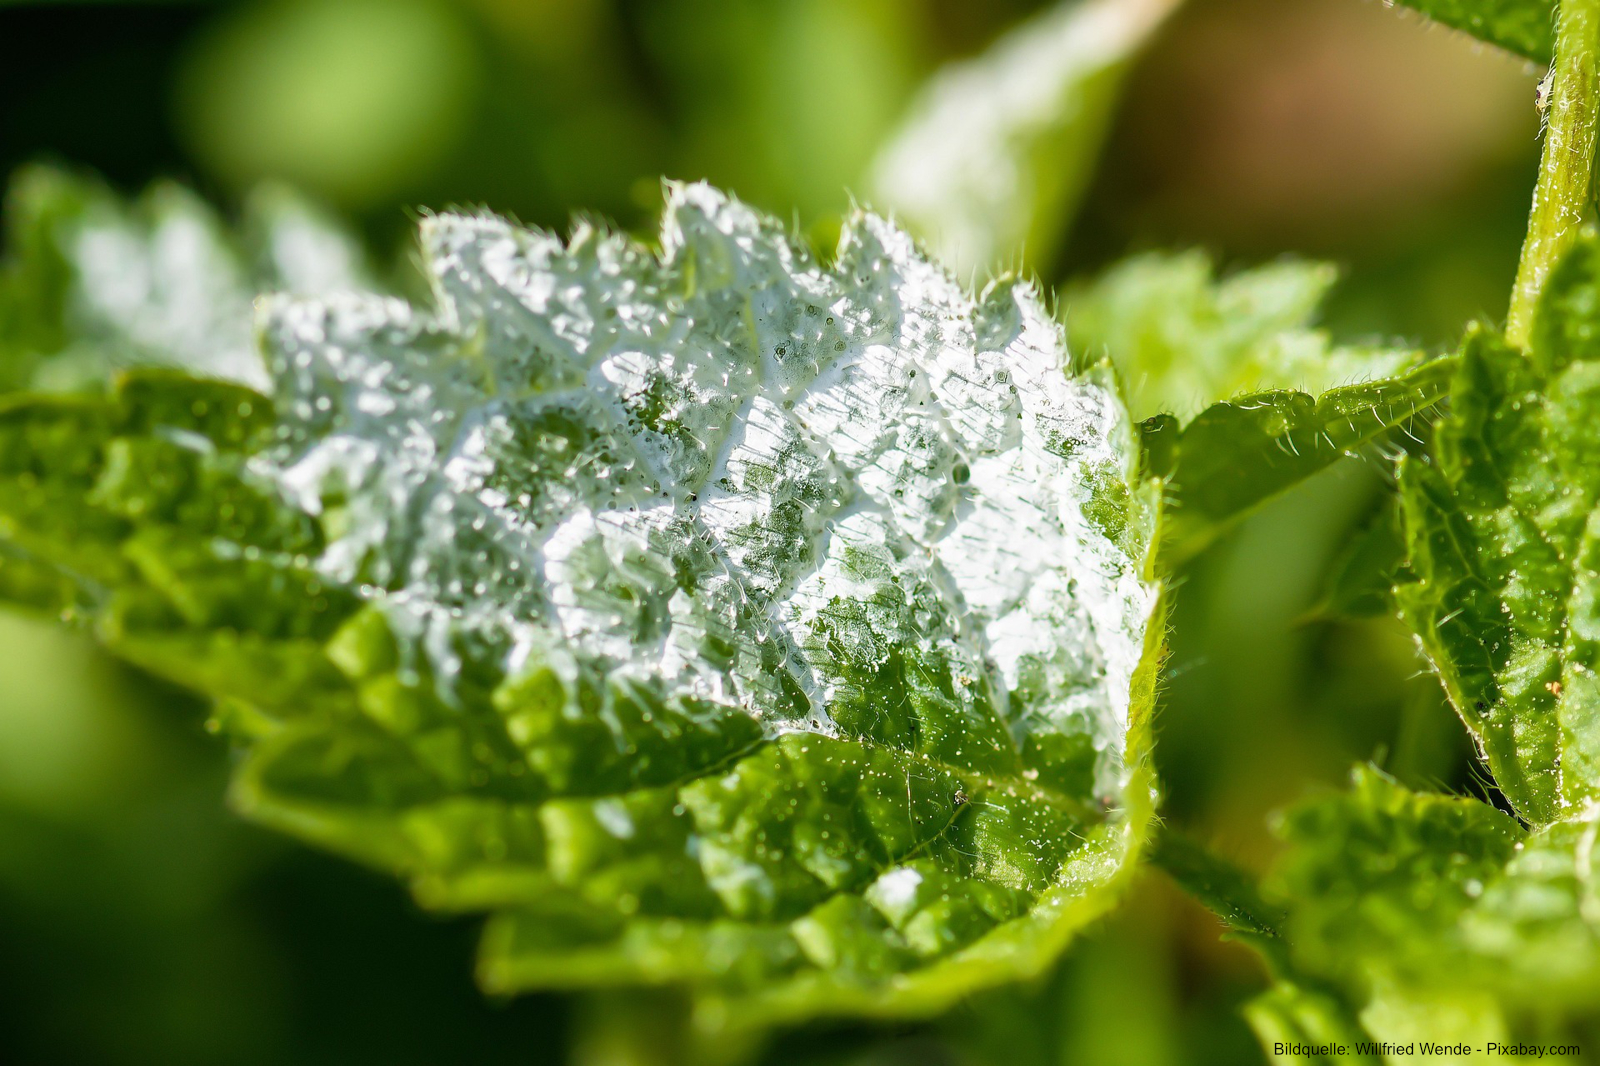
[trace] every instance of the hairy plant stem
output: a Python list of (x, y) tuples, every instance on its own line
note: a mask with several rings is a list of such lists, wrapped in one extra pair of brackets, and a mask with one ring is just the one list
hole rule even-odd
[(1530, 342), (1535, 309), (1547, 275), (1576, 237), (1591, 195), (1597, 117), (1600, 113), (1600, 0), (1562, 0), (1558, 16), (1557, 38), (1548, 97), (1547, 129), (1530, 218), (1508, 313), (1506, 337), (1513, 344), (1526, 350)]

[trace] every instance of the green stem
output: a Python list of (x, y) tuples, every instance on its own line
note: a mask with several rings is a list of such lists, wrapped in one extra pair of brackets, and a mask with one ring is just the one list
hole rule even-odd
[(685, 1066), (688, 1062), (687, 1005), (665, 991), (626, 988), (599, 990), (576, 997), (569, 1060), (577, 1066)]
[(1600, 73), (1597, 69), (1597, 54), (1600, 50), (1600, 0), (1561, 0), (1548, 106), (1547, 129), (1528, 227), (1508, 315), (1506, 337), (1513, 344), (1525, 350), (1530, 344), (1535, 307), (1548, 274), (1576, 237), (1590, 198), (1595, 147), (1596, 122), (1600, 109)]
[(759, 1035), (748, 1029), (726, 1029), (709, 1035), (696, 1025), (688, 996), (667, 988), (626, 987), (591, 991), (576, 997), (568, 1060), (578, 1066), (746, 1066), (760, 1051)]

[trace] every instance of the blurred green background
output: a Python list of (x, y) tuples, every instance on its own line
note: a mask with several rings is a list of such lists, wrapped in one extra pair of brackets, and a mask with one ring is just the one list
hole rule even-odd
[[(253, 0), (243, 3), (0, 3), (0, 172), (42, 158), (95, 169), (126, 192), (174, 176), (226, 208), (262, 178), (288, 179), (347, 217), (383, 257), (402, 261), (419, 206), (478, 205), (558, 228), (577, 210), (648, 229), (662, 176), (708, 179), (823, 234), (920, 82), (943, 63), (976, 52), (1039, 4), (1024, 0)], [(615, 1062), (595, 1008), (549, 996), (490, 1003), (471, 984), (474, 926), (421, 916), (395, 884), (244, 826), (222, 806), (228, 754), (189, 699), (103, 658), (82, 639), (34, 621), (0, 615), (0, 1059), (24, 1064)], [(1332, 259), (1347, 269), (1323, 321), (1341, 340), (1403, 339), (1433, 348), (1449, 344), (1468, 318), (1503, 315), (1536, 164), (1536, 70), (1365, 0), (1192, 0), (1137, 63), (1084, 207), (1041, 270), (1052, 287), (1144, 248), (1202, 246), (1235, 268), (1291, 252)], [(1275, 502), (1193, 562), (1181, 577), (1158, 729), (1165, 817), (1254, 869), (1271, 858), (1270, 812), (1312, 789), (1338, 784), (1354, 761), (1372, 758), (1408, 783), (1479, 793), (1466, 741), (1397, 622), (1339, 619), (1318, 608), (1341, 543), (1377, 513), (1384, 464), (1349, 460)], [(1229, 1063), (1261, 1060), (1236, 1008), (1265, 982), (1252, 955), (1219, 940), (1217, 924), (1152, 872), (1126, 908), (1078, 947), (1043, 986), (988, 994), (937, 1023), (894, 1030), (821, 1028), (782, 1036), (764, 1053), (771, 1063)]]

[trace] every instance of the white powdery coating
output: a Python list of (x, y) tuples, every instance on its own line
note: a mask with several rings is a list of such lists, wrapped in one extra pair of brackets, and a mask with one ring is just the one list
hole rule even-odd
[[(1114, 395), (1099, 381), (1069, 377), (1063, 336), (1028, 285), (997, 282), (975, 301), (889, 222), (864, 212), (846, 224), (836, 264), (823, 268), (767, 218), (705, 185), (670, 185), (659, 256), (625, 237), (582, 226), (568, 243), (489, 217), (438, 216), (424, 226), (424, 249), (440, 308), (431, 316), (377, 297), (270, 301), (263, 324), (287, 434), (274, 476), (309, 510), (338, 511), (323, 571), (381, 601), (448, 680), (467, 641), (489, 642), (512, 668), (553, 652), (750, 711), (773, 731), (840, 731), (828, 712), (844, 672), (827, 648), (850, 644), (856, 670), (899, 647), (949, 666), (964, 687), (985, 674), (994, 714), (1017, 739), (1050, 730), (1091, 735), (1102, 754), (1102, 783), (1116, 783), (1130, 689), (1155, 595), (1143, 578), (1145, 518), (1127, 496), (1132, 431)], [(842, 605), (870, 604), (872, 621), (845, 632), (827, 618)], [(1134, 532), (1117, 539), (1090, 518), (1095, 508), (1120, 512)], [(1009, 696), (1021, 684), (1031, 693), (1026, 707)]]

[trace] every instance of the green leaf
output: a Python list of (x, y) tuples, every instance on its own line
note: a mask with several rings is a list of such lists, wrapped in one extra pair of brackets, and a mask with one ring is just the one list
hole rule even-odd
[[(1368, 1036), (1335, 989), (1297, 967), (1284, 933), (1288, 909), (1265, 898), (1252, 876), (1171, 827), (1160, 829), (1151, 847), (1151, 860), (1221, 921), (1229, 937), (1247, 945), (1260, 956), (1273, 983), (1269, 989), (1244, 1005), (1244, 1014), (1269, 1057), (1280, 1063), (1382, 1062), (1381, 1057), (1355, 1049)], [(1327, 1049), (1344, 1048), (1343, 1054)]]
[(1211, 405), (1242, 395), (1270, 390), (1294, 390), (1315, 395), (1339, 386), (1390, 377), (1416, 363), (1416, 352), (1400, 348), (1334, 346), (1326, 332), (1311, 325), (1320, 306), (1339, 276), (1331, 264), (1288, 259), (1218, 278), (1214, 264), (1203, 251), (1148, 253), (1125, 259), (1094, 280), (1070, 288), (1065, 296), (1068, 338), (1076, 358), (1088, 363), (1109, 357), (1125, 381), (1131, 410), (1138, 420), (1165, 413), (1185, 425)]
[(1597, 830), (1592, 615), (1597, 572), (1593, 517), (1600, 494), (1600, 429), (1595, 425), (1600, 391), (1600, 240), (1590, 233), (1556, 266), (1544, 291), (1526, 354), (1480, 326), (1469, 331), (1458, 360), (1436, 365), (1450, 372), (1450, 412), (1435, 427), (1432, 450), (1409, 455), (1400, 464), (1399, 497), (1409, 577), (1394, 594), (1505, 795), (1525, 823), (1474, 799), (1412, 793), (1373, 769), (1358, 770), (1352, 792), (1307, 803), (1288, 814), (1279, 829), (1288, 846), (1267, 885), (1267, 896), (1287, 910), (1280, 987), (1251, 1011), (1262, 1038), (1294, 1029), (1283, 1017), (1309, 985), (1322, 997), (1331, 989), (1375, 1039), (1403, 1043), (1426, 1038), (1474, 1046), (1537, 1038), (1546, 1043), (1600, 1004), (1600, 908), (1591, 897), (1593, 844)]
[(1250, 944), (1269, 957), (1277, 952), (1284, 915), (1262, 898), (1251, 877), (1172, 827), (1163, 827), (1155, 834), (1149, 857), (1181, 887), (1215, 914), (1233, 936)]
[(1181, 0), (1065, 0), (1001, 37), (980, 55), (939, 70), (913, 102), (905, 118), (873, 162), (865, 183), (875, 203), (902, 218), (959, 277), (1018, 263), (1046, 268), (1090, 179), (1130, 62)]
[(1455, 361), (1440, 358), (1395, 378), (1335, 388), (1318, 397), (1290, 391), (1264, 392), (1213, 405), (1182, 428), (1170, 417), (1154, 417), (1143, 424), (1150, 470), (1167, 483), (1160, 562), (1169, 569), (1198, 552), (1233, 522), (1259, 504), (1419, 416), (1448, 395)]
[(1476, 738), (1498, 785), (1523, 818), (1542, 825), (1600, 797), (1600, 681), (1600, 634), (1595, 633), (1596, 571), (1600, 566), (1593, 513), (1600, 494), (1600, 443), (1596, 293), (1600, 288), (1600, 242), (1591, 234), (1580, 241), (1552, 274), (1541, 303), (1531, 350), (1525, 357), (1485, 330), (1474, 331), (1466, 340), (1453, 387), (1452, 414), (1439, 424), (1434, 458), (1407, 458), (1401, 470), (1402, 503), (1414, 581), (1397, 590), (1401, 610), (1439, 673), (1453, 704)]
[(1435, 955), (1442, 944), (1457, 937), (1461, 917), (1505, 869), (1525, 834), (1513, 819), (1478, 800), (1410, 792), (1376, 770), (1364, 767), (1355, 771), (1351, 791), (1304, 804), (1285, 815), (1278, 830), (1289, 847), (1268, 883), (1267, 892), (1290, 911), (1286, 925), (1295, 961), (1309, 971), (1355, 982), (1367, 980), (1380, 965), (1385, 978), (1430, 978), (1467, 961), (1469, 950), (1464, 940), (1452, 946), (1450, 958)]
[(1340, 1066), (1377, 1066), (1384, 1062), (1383, 1056), (1360, 1049), (1361, 1043), (1371, 1039), (1336, 997), (1281, 979), (1267, 991), (1249, 1001), (1243, 1008), (1245, 1016), (1261, 1043), (1263, 1051), (1274, 1063)]
[(169, 372), (131, 373), (107, 396), (15, 397), (0, 407), (0, 536), (13, 556), (71, 583), (78, 610), (119, 655), (219, 699), (216, 722), (245, 748), (233, 800), (250, 817), (406, 877), (425, 907), (492, 912), (479, 974), (491, 989), (686, 984), (704, 1031), (825, 1014), (932, 1013), (973, 988), (1040, 972), (1080, 926), (1109, 907), (1141, 847), (1153, 803), (1146, 751), (1162, 615), (1148, 566), (1156, 512), (1153, 487), (1139, 480), (1136, 435), (1104, 373), (1070, 374), (1061, 333), (1029, 286), (1002, 280), (973, 299), (892, 225), (866, 213), (849, 220), (835, 263), (817, 263), (775, 223), (703, 185), (671, 186), (658, 250), (585, 224), (567, 242), (487, 216), (434, 216), (423, 224), (422, 257), (435, 289), (432, 310), (370, 295), (265, 299), (261, 327), (274, 396)]
[(1415, 417), (1445, 396), (1449, 373), (1440, 362), (1422, 365), (1419, 353), (1395, 348), (1337, 346), (1311, 322), (1338, 273), (1330, 265), (1288, 260), (1218, 278), (1211, 260), (1202, 252), (1137, 255), (1066, 295), (1067, 335), (1081, 364), (1109, 358), (1126, 385), (1132, 411), (1141, 418), (1149, 471), (1167, 481), (1161, 566), (1174, 569), (1255, 506)]
[(1409, 579), (1406, 548), (1397, 499), (1386, 495), (1384, 501), (1366, 524), (1344, 546), (1332, 562), (1319, 603), (1310, 612), (1314, 617), (1352, 619), (1373, 617), (1392, 613), (1395, 607), (1393, 591), (1396, 584)]
[(1370, 767), (1357, 770), (1351, 791), (1306, 803), (1288, 813), (1278, 829), (1288, 847), (1267, 883), (1268, 895), (1289, 910), (1285, 928), (1294, 966), (1339, 988), (1369, 1031), (1382, 1040), (1502, 1041), (1541, 1032), (1546, 1043), (1559, 1032), (1550, 1023), (1594, 1008), (1600, 980), (1600, 939), (1590, 866), (1597, 824), (1593, 810), (1529, 833), (1511, 817), (1478, 800), (1410, 792)]
[(36, 388), (53, 389), (99, 388), (112, 369), (136, 366), (175, 366), (260, 387), (268, 384), (251, 329), (251, 302), (258, 293), (272, 291), (312, 292), (371, 287), (357, 243), (318, 211), (284, 188), (264, 185), (248, 198), (239, 239), (230, 235), (215, 211), (191, 192), (173, 183), (154, 184), (135, 204), (125, 204), (98, 180), (36, 165), (17, 172), (5, 201), (7, 259), (0, 271), (0, 389)]
[[(1284, 1062), (1384, 1061), (1371, 1042), (1406, 1044), (1427, 1040), (1483, 1048), (1486, 1043), (1553, 1042), (1564, 1035), (1566, 1021), (1593, 1011), (1600, 980), (1600, 910), (1593, 899), (1590, 850), (1599, 827), (1594, 810), (1530, 833), (1509, 816), (1475, 799), (1411, 792), (1372, 767), (1357, 767), (1350, 791), (1302, 802), (1281, 818), (1276, 828), (1285, 845), (1258, 897), (1247, 879), (1189, 843), (1162, 838), (1153, 852), (1157, 861), (1262, 956), (1273, 979), (1272, 988), (1248, 1004), (1245, 1014), (1270, 1056)], [(1350, 1056), (1295, 1050), (1343, 1044)]]
[(1398, 0), (1403, 4), (1433, 19), (1541, 64), (1550, 63), (1554, 49), (1556, 12), (1558, 0)]

